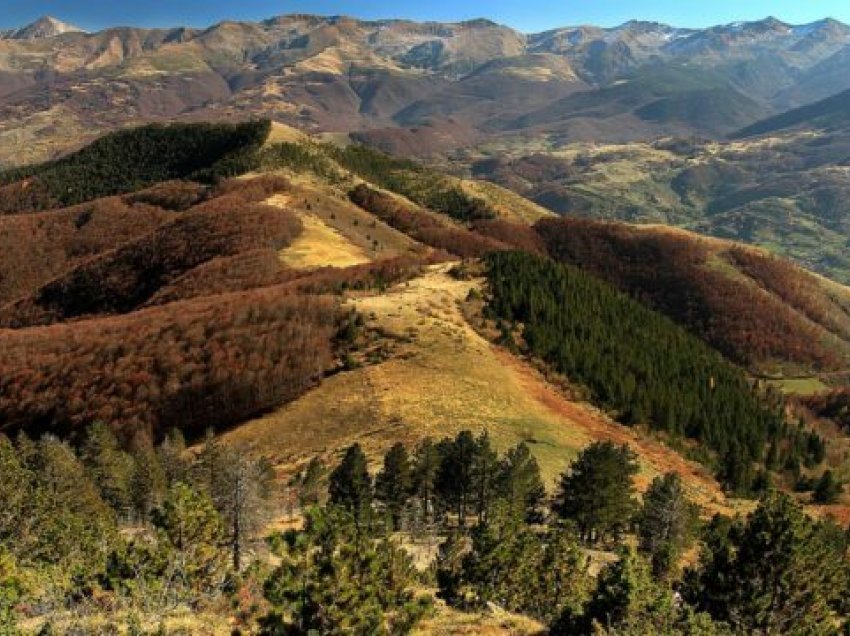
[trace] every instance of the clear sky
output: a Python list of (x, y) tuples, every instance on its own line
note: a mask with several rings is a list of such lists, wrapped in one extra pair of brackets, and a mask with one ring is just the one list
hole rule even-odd
[(612, 26), (633, 19), (661, 21), (678, 26), (698, 27), (744, 20), (756, 20), (772, 15), (790, 23), (806, 23), (826, 17), (831, 17), (850, 23), (850, 0), (490, 0), (381, 0), (368, 2), (348, 0), (16, 0), (2, 0), (0, 4), (0, 27), (19, 26), (44, 15), (51, 15), (90, 30), (117, 25), (150, 26), (206, 26), (225, 19), (256, 20), (282, 14), (299, 12), (329, 15), (350, 15), (366, 18), (404, 17), (413, 19), (446, 21), (486, 17), (527, 32), (543, 30), (551, 27), (581, 24)]

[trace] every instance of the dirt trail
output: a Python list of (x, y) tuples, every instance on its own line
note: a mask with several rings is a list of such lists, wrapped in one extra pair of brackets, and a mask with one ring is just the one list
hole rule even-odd
[(488, 430), (495, 445), (500, 451), (525, 440), (538, 458), (546, 482), (554, 487), (558, 476), (583, 447), (597, 439), (629, 444), (639, 453), (641, 469), (637, 484), (643, 489), (655, 475), (672, 470), (681, 474), (692, 497), (710, 511), (729, 510), (720, 488), (706, 470), (658, 442), (614, 422), (592, 406), (567, 399), (529, 364), (484, 339), (465, 319), (461, 306), (472, 288), (480, 291), (483, 281), (459, 281), (448, 275), (453, 263), (430, 267), (422, 276), (384, 292), (361, 296), (351, 301), (367, 320), (367, 325), (393, 343), (394, 351), (387, 361), (336, 375), (297, 401), (235, 430), (228, 437), (255, 440), (284, 464), (315, 452), (331, 453), (356, 439), (375, 455), (397, 441), (412, 443), (427, 436), (437, 438), (455, 434), (462, 429)]
[(653, 476), (663, 472), (674, 471), (682, 477), (692, 498), (705, 508), (714, 512), (730, 513), (730, 506), (719, 485), (706, 468), (685, 458), (659, 441), (648, 437), (613, 421), (591, 405), (569, 400), (555, 387), (548, 382), (537, 369), (500, 348), (498, 354), (504, 364), (513, 368), (530, 395), (572, 425), (580, 428), (593, 440), (607, 440), (619, 444), (627, 444), (635, 450), (642, 461), (648, 465), (649, 470), (640, 472), (636, 481), (640, 490), (646, 489)]

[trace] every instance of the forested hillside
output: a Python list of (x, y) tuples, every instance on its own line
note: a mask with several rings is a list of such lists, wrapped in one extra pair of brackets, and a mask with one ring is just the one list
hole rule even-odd
[(702, 449), (716, 453), (719, 474), (732, 490), (747, 492), (754, 486), (754, 467), (768, 455), (780, 451), (779, 467), (801, 461), (815, 465), (823, 459), (823, 442), (815, 435), (807, 435), (787, 427), (777, 405), (770, 406), (752, 387), (741, 372), (708, 347), (666, 319), (573, 267), (558, 265), (539, 257), (516, 252), (490, 255), (487, 259), (488, 279), (493, 297), (488, 306), (493, 318), (500, 320), (506, 339), (511, 340), (514, 326), (519, 326), (519, 336), (530, 353), (552, 364), (558, 371), (589, 388), (594, 400), (615, 410), (620, 421), (632, 425), (643, 424), (676, 435), (699, 440)]
[[(666, 633), (672, 636), (783, 633), (801, 628), (817, 633), (833, 633), (847, 625), (847, 537), (836, 524), (811, 520), (789, 497), (771, 492), (746, 519), (717, 516), (702, 524), (676, 473), (656, 477), (640, 502), (634, 488), (635, 458), (628, 446), (594, 443), (564, 468), (557, 492), (546, 494), (537, 463), (526, 443), (496, 453), (488, 435), (465, 432), (439, 440), (425, 439), (414, 447), (395, 443), (372, 469), (360, 444), (354, 442), (330, 465), (313, 455), (283, 488), (267, 460), (209, 437), (196, 453), (187, 453), (182, 436), (173, 431), (157, 446), (141, 436), (127, 453), (105, 425), (92, 425), (76, 448), (54, 438), (0, 437), (0, 464), (3, 468), (0, 567), (0, 627), (13, 634), (19, 626), (62, 633), (99, 632), (103, 604), (109, 604), (109, 630), (121, 626), (137, 633), (199, 633), (229, 625), (234, 631), (267, 634), (316, 632), (370, 634), (439, 633), (466, 623), (474, 632), (498, 633), (499, 626), (516, 633), (520, 621), (506, 612), (523, 613), (526, 635), (547, 628), (563, 635)], [(262, 539), (266, 522), (282, 512), (289, 526)], [(764, 559), (771, 549), (781, 549), (781, 558)], [(69, 615), (51, 609), (57, 605), (75, 610)], [(698, 558), (685, 558), (700, 543)]]
[[(843, 423), (842, 394), (793, 400), (746, 373), (818, 373), (818, 381), (838, 385), (846, 371), (849, 296), (843, 288), (763, 253), (669, 229), (554, 218), (505, 190), (357, 146), (322, 143), (290, 129), (261, 122), (236, 126), (155, 126), (119, 133), (64, 159), (5, 176), (0, 239), (0, 470), (0, 629), (95, 634), (119, 625), (132, 633), (204, 633), (203, 629), (263, 633), (442, 634), (466, 624), (470, 632), (532, 634), (753, 633), (846, 624), (846, 539), (838, 525), (805, 514), (846, 516), (847, 449), (835, 428)], [(137, 165), (115, 163), (123, 135), (133, 143), (156, 140)], [(788, 561), (765, 559), (764, 541), (781, 541)], [(55, 185), (86, 177), (84, 193), (50, 191)], [(781, 577), (779, 593), (751, 583), (761, 577)], [(786, 599), (785, 589), (804, 590), (804, 598)]]
[(0, 174), (0, 213), (20, 212), (44, 210), (53, 207), (74, 205), (97, 198), (136, 191), (154, 184), (174, 179), (192, 179), (205, 181), (245, 173), (255, 165), (257, 152), (269, 135), (271, 123), (267, 120), (242, 124), (185, 124), (153, 125), (134, 128), (104, 136), (81, 150), (46, 164), (10, 170)]
[(694, 333), (737, 363), (757, 371), (782, 372), (783, 366), (792, 371), (847, 369), (850, 351), (850, 296), (845, 289), (830, 284), (791, 264), (763, 252), (657, 226), (651, 228), (565, 218), (542, 220), (535, 226), (553, 258), (578, 267), (600, 278), (667, 316)]

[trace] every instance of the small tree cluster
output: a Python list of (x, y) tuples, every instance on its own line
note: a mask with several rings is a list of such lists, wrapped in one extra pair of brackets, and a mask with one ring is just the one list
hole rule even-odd
[(267, 463), (235, 447), (224, 447), (210, 438), (197, 458), (187, 451), (181, 436), (173, 432), (156, 448), (145, 436), (138, 436), (127, 452), (109, 428), (99, 423), (90, 426), (78, 449), (49, 435), (36, 442), (22, 435), (14, 442), (0, 435), (0, 562), (0, 626), (9, 621), (18, 601), (34, 602), (45, 610), (83, 605), (104, 594), (123, 607), (152, 611), (183, 602), (198, 603), (220, 597), (228, 582), (244, 568), (244, 555), (269, 515), (270, 475)]
[(487, 432), (476, 437), (469, 431), (463, 431), (454, 438), (447, 438), (436, 443), (429, 439), (423, 440), (410, 455), (403, 444), (396, 444), (385, 455), (382, 468), (373, 479), (369, 473), (365, 454), (357, 443), (346, 451), (341, 464), (330, 474), (329, 483), (330, 502), (346, 509), (361, 521), (372, 520), (376, 515), (385, 517), (393, 530), (410, 529), (412, 516), (429, 523), (451, 520), (462, 528), (472, 521), (484, 522), (498, 501), (513, 518), (530, 518), (537, 514), (545, 494), (537, 463), (525, 444), (519, 444), (500, 458), (493, 449)]

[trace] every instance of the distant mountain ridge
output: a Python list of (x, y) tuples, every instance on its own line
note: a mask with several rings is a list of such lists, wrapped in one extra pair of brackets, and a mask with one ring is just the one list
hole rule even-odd
[(109, 129), (151, 120), (269, 117), (311, 132), (355, 132), (360, 139), (391, 151), (430, 156), (443, 155), (495, 137), (549, 135), (565, 141), (617, 142), (666, 136), (702, 136), (721, 138), (754, 123), (850, 87), (850, 27), (831, 19), (794, 26), (774, 19), (687, 30), (653, 22), (633, 21), (611, 28), (577, 25), (529, 35), (485, 19), (454, 23), (359, 19), (296, 14), (255, 22), (222, 22), (205, 29), (180, 27), (159, 29), (111, 28), (90, 34), (49, 17), (0, 37), (0, 166), (43, 160)]
[(850, 130), (850, 89), (819, 101), (781, 114), (753, 124), (741, 130), (735, 136), (739, 138), (787, 131), (791, 129), (802, 127), (821, 130)]
[(47, 39), (70, 33), (84, 33), (85, 31), (71, 24), (63, 22), (50, 16), (43, 16), (37, 20), (20, 28), (0, 31), (0, 39), (7, 39), (31, 41), (34, 40)]

